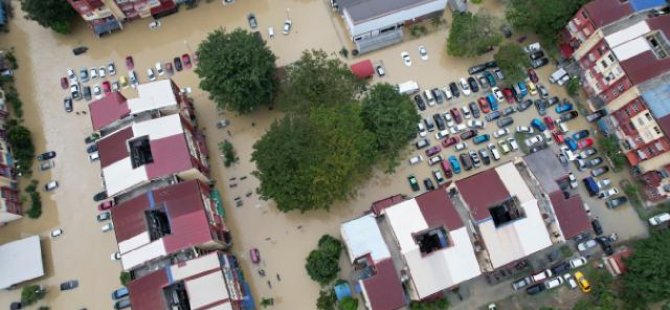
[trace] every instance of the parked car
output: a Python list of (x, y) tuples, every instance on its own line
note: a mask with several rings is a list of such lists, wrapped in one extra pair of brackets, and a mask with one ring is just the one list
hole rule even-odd
[(114, 291), (111, 295), (113, 300), (116, 300), (124, 298), (127, 296), (128, 296), (129, 292), (127, 288), (125, 286)]
[(451, 169), (449, 161), (442, 161), (440, 164), (447, 178), (451, 178), (453, 175), (452, 169)]
[(532, 118), (530, 125), (540, 132), (545, 131), (547, 128), (545, 124), (539, 119), (538, 118), (534, 118), (533, 120)]
[(44, 191), (46, 192), (50, 192), (58, 188), (59, 186), (59, 185), (58, 181), (53, 180), (48, 182), (44, 185)]
[(108, 223), (102, 226), (101, 229), (102, 232), (108, 232), (113, 230), (114, 228), (114, 226), (112, 222)]
[(426, 150), (425, 152), (427, 156), (433, 156), (437, 154), (441, 151), (441, 147), (438, 145), (439, 146), (434, 146)]
[(98, 222), (102, 222), (110, 219), (111, 217), (111, 212), (107, 211), (103, 212), (102, 212), (97, 215), (96, 218)]
[(441, 184), (446, 181), (446, 180), (443, 175), (441, 171), (439, 170), (433, 170), (432, 173), (435, 179), (437, 184)]
[(615, 195), (619, 194), (619, 190), (616, 188), (609, 188), (611, 189), (604, 190), (599, 193), (598, 194), (598, 198), (602, 199), (606, 199)]
[(591, 222), (592, 227), (596, 235), (597, 236), (602, 234), (603, 233), (603, 229), (598, 218), (594, 218)]
[(600, 109), (591, 114), (587, 115), (586, 118), (587, 122), (594, 122), (598, 120), (607, 115), (607, 111), (604, 109)]
[(469, 86), (465, 78), (461, 78), (459, 81), (459, 83), (463, 92), (464, 97), (465, 96), (469, 96), (471, 93), (470, 87)]
[(657, 226), (669, 221), (670, 221), (670, 213), (666, 212), (655, 215), (647, 220), (651, 226)]
[(414, 100), (417, 106), (420, 111), (425, 111), (426, 109), (426, 104), (423, 98), (420, 94), (418, 94), (414, 96)]
[(539, 81), (538, 75), (536, 73), (534, 69), (530, 68), (527, 71), (529, 79), (534, 83), (538, 83)]
[(56, 152), (54, 151), (49, 151), (38, 155), (37, 158), (37, 160), (42, 161), (52, 159), (56, 157)]
[(586, 139), (579, 140), (577, 143), (577, 147), (580, 149), (584, 149), (589, 147), (593, 145), (594, 141), (592, 138), (584, 138)]
[(494, 143), (490, 143), (488, 146), (488, 148), (491, 153), (491, 154), (495, 161), (496, 160), (500, 160), (501, 158), (499, 151), (498, 151), (496, 146)]
[(574, 289), (578, 286), (576, 281), (572, 275), (573, 274), (567, 273), (562, 276), (570, 289)]
[(402, 53), (401, 51), (401, 57), (405, 66), (410, 67), (412, 64), (412, 62), (408, 52), (403, 51)]
[(574, 274), (576, 281), (577, 281), (580, 288), (584, 293), (587, 293), (591, 291), (591, 287), (588, 281), (584, 276), (582, 272), (579, 271)]
[(531, 61), (531, 67), (535, 69), (541, 68), (542, 67), (548, 64), (549, 62), (548, 58), (544, 57), (546, 58), (542, 58), (534, 60)]
[(473, 117), (477, 119), (479, 119), (481, 115), (480, 112), (480, 110), (477, 104), (473, 101), (474, 102), (470, 102), (468, 105)]
[(463, 168), (467, 171), (471, 170), (473, 166), (472, 164), (471, 157), (468, 155), (470, 154), (462, 153), (459, 156), (461, 164), (462, 164)]
[(122, 299), (115, 302), (114, 307), (115, 310), (119, 310), (129, 308), (131, 307), (131, 304), (130, 299)]
[(178, 72), (183, 70), (182, 62), (180, 58), (181, 57), (174, 57), (173, 60), (175, 70), (178, 71)]
[(508, 128), (502, 128), (493, 132), (493, 134), (494, 138), (498, 139), (499, 138), (508, 135), (510, 131)]
[(544, 282), (546, 289), (552, 289), (558, 287), (564, 283), (564, 279), (562, 277), (558, 276), (553, 278), (552, 278)]
[(531, 286), (526, 289), (526, 293), (530, 295), (534, 295), (539, 293), (545, 290), (546, 288), (544, 284), (542, 283), (538, 283)]
[(96, 202), (98, 202), (104, 200), (108, 198), (107, 192), (106, 191), (102, 191), (97, 193), (93, 196), (93, 200)]
[(476, 65), (469, 68), (468, 71), (469, 74), (472, 75), (482, 72), (487, 69), (486, 65), (484, 64), (478, 64), (480, 65)]
[(491, 162), (489, 151), (486, 147), (479, 149), (479, 153), (483, 163), (488, 166)]
[(182, 63), (184, 68), (186, 69), (190, 69), (192, 66), (191, 60), (189, 54), (183, 54), (181, 57)]
[(437, 189), (430, 178), (426, 178), (423, 180), (424, 186), (425, 186), (427, 191), (431, 191)]
[(473, 143), (476, 144), (481, 144), (489, 141), (490, 137), (488, 134), (481, 134), (483, 135), (479, 135), (473, 138)]
[(496, 80), (493, 74), (489, 71), (485, 71), (484, 74), (485, 78), (487, 79), (488, 83), (491, 87), (495, 87), (496, 85)]
[(428, 54), (426, 47), (422, 45), (421, 44), (418, 48), (418, 49), (421, 59), (425, 61), (429, 59)]
[(559, 275), (569, 271), (571, 267), (570, 263), (566, 261), (565, 261), (558, 263), (551, 267), (550, 269), (554, 275)]
[(524, 111), (531, 107), (533, 105), (533, 101), (529, 99), (525, 99), (527, 100), (523, 100), (518, 103), (516, 110), (520, 112)]
[(471, 129), (472, 130), (468, 130), (460, 134), (460, 139), (462, 140), (466, 140), (475, 137), (477, 134), (477, 130)]
[(505, 78), (504, 74), (503, 73), (499, 68), (496, 68), (493, 70), (495, 75), (498, 80), (504, 80)]
[(282, 31), (283, 35), (287, 35), (290, 34), (291, 29), (292, 25), (292, 20), (288, 19), (286, 19), (283, 24), (282, 29)]
[(76, 280), (69, 280), (71, 281), (67, 281), (60, 284), (60, 290), (62, 291), (71, 290), (78, 287), (78, 281)]
[(492, 110), (490, 110), (490, 106), (488, 102), (485, 97), (481, 97), (478, 99), (478, 103), (482, 113), (488, 113)]
[(468, 153), (472, 161), (474, 169), (480, 167), (481, 163), (481, 161), (477, 152), (470, 150)]
[(451, 136), (453, 137), (448, 137), (448, 138), (443, 140), (441, 144), (444, 148), (457, 144), (459, 142), (459, 138), (455, 136)]
[(525, 277), (520, 279), (519, 279), (512, 282), (512, 286), (513, 290), (518, 290), (523, 288), (529, 285), (533, 282), (531, 278), (532, 277)]
[(593, 239), (589, 239), (589, 240), (579, 243), (577, 247), (580, 252), (584, 252), (592, 248), (597, 246), (597, 242)]
[(413, 175), (411, 175), (407, 178), (411, 188), (415, 192), (420, 190), (420, 186), (415, 176)]
[(510, 125), (513, 124), (514, 119), (512, 117), (508, 116), (504, 117), (503, 117), (497, 120), (496, 123), (499, 128), (502, 128)]
[(461, 172), (461, 166), (456, 156), (452, 155), (448, 157), (449, 164), (450, 164), (453, 171), (453, 172), (457, 174)]
[(547, 89), (543, 84), (537, 83), (536, 85), (538, 93), (539, 91), (540, 98), (547, 98), (549, 95), (549, 93)]
[(620, 196), (618, 197), (612, 198), (607, 200), (606, 203), (607, 208), (613, 209), (617, 208), (622, 205), (628, 202), (628, 200), (626, 196)]
[(558, 105), (557, 105), (555, 109), (556, 113), (562, 113), (570, 111), (573, 109), (573, 105), (570, 103), (563, 103)]
[(440, 155), (436, 155), (434, 156), (433, 156), (428, 159), (428, 163), (430, 166), (435, 165), (443, 161), (443, 157)]
[(248, 23), (251, 29), (256, 29), (258, 24), (255, 16), (253, 13), (251, 13), (247, 15), (247, 17)]
[(517, 126), (516, 128), (516, 132), (519, 133), (525, 133), (529, 134), (533, 133), (533, 129), (529, 127), (525, 126)]
[(592, 170), (591, 170), (590, 174), (594, 177), (597, 177), (602, 175), (608, 172), (610, 167), (604, 166), (596, 168)]
[(156, 80), (156, 76), (153, 69), (152, 68), (148, 68), (147, 71), (147, 76), (149, 80), (149, 81), (153, 81)]
[(586, 148), (577, 155), (577, 158), (580, 159), (586, 159), (593, 155), (597, 153), (597, 150), (593, 148)]
[(449, 85), (449, 87), (451, 94), (455, 97), (460, 97), (460, 92), (458, 88), (458, 87), (455, 82), (451, 82)]
[(574, 111), (569, 111), (568, 113), (564, 113), (560, 115), (559, 120), (560, 118), (560, 122), (566, 122), (575, 118), (578, 116), (578, 112), (573, 110)]
[(104, 211), (112, 208), (115, 204), (113, 198), (112, 200), (108, 200), (103, 202), (98, 205), (98, 210), (100, 211)]
[(125, 62), (126, 66), (129, 71), (134, 69), (134, 62), (132, 56), (128, 56), (125, 58)]
[(579, 268), (580, 267), (586, 265), (587, 261), (586, 257), (582, 256), (575, 258), (569, 260), (570, 267), (573, 269)]
[(469, 85), (472, 92), (478, 92), (479, 90), (479, 86), (477, 83), (477, 82), (474, 77), (468, 77), (467, 80)]

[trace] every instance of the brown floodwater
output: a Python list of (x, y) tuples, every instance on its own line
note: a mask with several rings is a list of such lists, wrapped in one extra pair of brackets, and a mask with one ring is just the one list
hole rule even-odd
[[(101, 189), (100, 164), (88, 162), (83, 138), (92, 131), (88, 115), (63, 112), (62, 100), (65, 95), (58, 82), (67, 69), (105, 65), (110, 60), (115, 61), (120, 74), (125, 74), (124, 57), (132, 54), (141, 81), (146, 81), (146, 70), (158, 61), (164, 62), (197, 48), (197, 44), (213, 29), (242, 27), (248, 29), (246, 15), (252, 11), (258, 19), (259, 29), (278, 59), (278, 67), (298, 59), (303, 50), (314, 48), (336, 54), (343, 45), (351, 47), (341, 22), (330, 10), (327, 1), (292, 0), (286, 1), (241, 1), (223, 7), (220, 1), (202, 2), (199, 7), (162, 19), (162, 26), (154, 31), (149, 29), (147, 19), (127, 24), (125, 30), (102, 39), (97, 38), (79, 21), (71, 36), (57, 35), (18, 15), (10, 24), (11, 33), (0, 36), (0, 46), (15, 46), (20, 68), (16, 71), (17, 86), (24, 104), (26, 124), (31, 128), (37, 151), (54, 150), (58, 153), (55, 168), (48, 172), (35, 172), (33, 176), (42, 183), (54, 178), (60, 182), (60, 188), (52, 194), (43, 194), (44, 212), (39, 220), (24, 218), (0, 229), (0, 243), (34, 234), (42, 235), (47, 276), (35, 282), (45, 284), (49, 292), (43, 303), (55, 309), (109, 309), (112, 304), (109, 293), (119, 286), (120, 265), (108, 257), (117, 250), (113, 234), (99, 231), (102, 224), (95, 222), (96, 206), (90, 197)], [(318, 238), (326, 233), (338, 236), (340, 223), (361, 215), (373, 201), (398, 193), (411, 194), (405, 176), (415, 174), (419, 180), (429, 177), (432, 169), (424, 163), (410, 167), (404, 159), (394, 174), (375, 173), (371, 179), (360, 185), (356, 199), (335, 204), (329, 212), (321, 211), (304, 214), (279, 212), (272, 202), (259, 200), (255, 192), (259, 182), (249, 174), (255, 169), (249, 158), (253, 144), (281, 114), (263, 109), (251, 115), (237, 116), (232, 113), (218, 113), (214, 105), (198, 87), (198, 79), (192, 70), (185, 70), (172, 77), (179, 86), (192, 88), (199, 122), (205, 128), (214, 178), (224, 197), (228, 224), (232, 229), (234, 241), (233, 251), (240, 257), (256, 299), (274, 297), (276, 309), (313, 309), (320, 286), (309, 279), (304, 268), (305, 258), (316, 245)], [(441, 87), (466, 75), (467, 67), (492, 58), (492, 53), (472, 60), (449, 57), (445, 54), (445, 38), (448, 30), (446, 26), (422, 38), (409, 38), (403, 43), (349, 61), (364, 59), (383, 62), (388, 76), (372, 80), (393, 83), (415, 80), (423, 87)], [(231, 168), (224, 168), (216, 145), (225, 139), (231, 140), (241, 160)], [(430, 108), (423, 113), (425, 117), (468, 103), (473, 97)], [(0, 292), (0, 308), (7, 308), (10, 302), (19, 299), (19, 290)], [(57, 283), (71, 279), (80, 280), (80, 287), (72, 291), (58, 292)], [(281, 35), (281, 25), (288, 12), (294, 24), (290, 36)], [(252, 265), (248, 258), (248, 250), (257, 247), (263, 260), (259, 266)], [(527, 123), (536, 115), (533, 109), (515, 116), (515, 124)], [(231, 119), (230, 134), (216, 128), (215, 122), (223, 118)], [(413, 62), (412, 67), (405, 67), (400, 58), (401, 51), (409, 51)], [(75, 57), (70, 49), (78, 45), (89, 46), (88, 53)], [(418, 45), (425, 45), (429, 52), (429, 61), (422, 61), (418, 55)], [(62, 237), (52, 241), (47, 235), (56, 227), (66, 231)], [(350, 267), (342, 257), (342, 278), (348, 278)], [(85, 101), (75, 102), (75, 111), (86, 111)], [(490, 11), (499, 12), (498, 3), (489, 1)], [(274, 26), (275, 38), (267, 39), (267, 29)], [(551, 87), (549, 91), (563, 97), (564, 90)], [(552, 69), (548, 67), (538, 71), (545, 78)], [(236, 207), (233, 200), (240, 196), (244, 206)], [(136, 95), (132, 89), (122, 91), (128, 98)], [(257, 268), (265, 269), (266, 277), (258, 275)], [(418, 152), (408, 147), (407, 158)], [(487, 133), (495, 130), (494, 126), (487, 126)], [(98, 78), (88, 86), (102, 82)], [(451, 155), (451, 149), (441, 154)]]

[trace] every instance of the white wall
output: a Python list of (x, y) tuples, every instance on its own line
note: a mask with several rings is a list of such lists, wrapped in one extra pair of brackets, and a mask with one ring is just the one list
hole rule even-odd
[(446, 7), (447, 0), (436, 0), (410, 8), (409, 9), (400, 11), (371, 20), (359, 23), (360, 24), (354, 24), (349, 15), (346, 9), (343, 12), (344, 19), (352, 38), (365, 33), (390, 26), (435, 12), (444, 10)]

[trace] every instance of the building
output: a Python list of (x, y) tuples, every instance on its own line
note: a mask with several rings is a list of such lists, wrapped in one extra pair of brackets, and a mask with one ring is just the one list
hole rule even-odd
[(446, 8), (447, 0), (331, 0), (331, 4), (341, 15), (352, 40), (355, 44), (358, 53), (362, 54), (382, 48), (403, 41), (403, 26), (436, 16), (441, 16)]
[(88, 24), (95, 34), (99, 36), (117, 30), (123, 29), (122, 23), (142, 18), (152, 17), (154, 19), (177, 12), (177, 1), (173, 0), (67, 0), (71, 5)]
[(370, 214), (343, 224), (341, 228), (341, 233), (350, 259), (356, 271), (356, 277), (368, 309), (398, 309), (408, 304), (409, 300), (424, 300), (442, 296), (443, 292), (481, 274), (468, 231), (444, 189), (439, 189), (421, 195), (413, 199), (402, 199), (398, 196), (388, 198), (383, 202), (375, 203)]
[(131, 281), (128, 286), (130, 301), (134, 309), (230, 309), (234, 310), (243, 309), (254, 309), (254, 302), (251, 296), (251, 292), (235, 256), (217, 251), (196, 257), (190, 260), (176, 263), (160, 268), (140, 278)]
[(4, 91), (0, 90), (0, 223), (6, 223), (21, 218), (23, 214), (18, 186), (13, 169), (15, 163), (8, 144), (5, 139), (5, 122), (9, 116), (8, 108), (5, 99)]
[(670, 168), (668, 131), (660, 120), (667, 114), (664, 105), (667, 101), (670, 69), (670, 7), (666, 0), (641, 0), (619, 1), (595, 0), (583, 6), (566, 27), (571, 46), (575, 48), (572, 56), (578, 63), (582, 71), (582, 80), (584, 89), (589, 98), (589, 105), (592, 110), (604, 108), (610, 115), (600, 120), (599, 125), (604, 133), (615, 135), (633, 171), (645, 185), (643, 192), (648, 201), (657, 202), (670, 198)]
[[(545, 222), (544, 217), (551, 218), (549, 212), (533, 194), (530, 188), (513, 163), (510, 162), (489, 170), (483, 171), (469, 177), (454, 182), (451, 188), (456, 190), (456, 201), (469, 211), (470, 219), (475, 229), (476, 241), (484, 245), (488, 262), (487, 270), (492, 270), (509, 265), (532, 254), (548, 247), (553, 244), (548, 228), (550, 222)], [(482, 194), (482, 189), (486, 189), (486, 194)], [(559, 233), (552, 231), (552, 236)]]
[(41, 277), (45, 275), (43, 259), (41, 248), (40, 237), (36, 235), (0, 245), (0, 281), (0, 289), (6, 289), (13, 288), (18, 284)]
[(123, 269), (127, 271), (136, 271), (149, 263), (154, 264), (162, 260), (228, 248), (232, 243), (230, 232), (224, 221), (223, 208), (218, 208), (211, 198), (211, 189), (197, 179), (152, 190), (123, 202), (112, 208), (112, 220), (121, 258)]

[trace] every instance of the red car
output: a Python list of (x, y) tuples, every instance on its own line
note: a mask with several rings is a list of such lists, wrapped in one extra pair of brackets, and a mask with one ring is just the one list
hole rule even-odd
[(504, 88), (506, 89), (503, 89), (503, 94), (506, 100), (509, 104), (513, 104), (515, 102), (515, 98), (512, 89), (508, 88)]
[(440, 163), (443, 170), (447, 178), (451, 178), (453, 175), (453, 173), (451, 169), (450, 165), (448, 161), (443, 161)]
[(533, 83), (538, 83), (539, 79), (534, 69), (530, 68), (527, 72), (530, 79)]
[(592, 146), (594, 142), (592, 138), (584, 138), (586, 139), (579, 140), (577, 143), (579, 149), (583, 149)]
[(254, 264), (258, 264), (260, 261), (260, 254), (258, 249), (257, 248), (253, 248), (249, 251), (251, 260)]
[(184, 67), (184, 68), (189, 69), (193, 66), (192, 65), (190, 57), (188, 54), (184, 54), (180, 57), (182, 58), (182, 63)]
[(125, 63), (128, 70), (133, 70), (134, 68), (134, 62), (132, 56), (127, 56), (125, 60)]
[(551, 131), (555, 130), (555, 125), (553, 120), (550, 116), (546, 116), (543, 118), (545, 125), (546, 123), (547, 128)]
[(101, 211), (107, 210), (112, 208), (114, 206), (114, 202), (113, 200), (109, 200), (103, 202), (98, 205), (98, 210)]
[(69, 85), (68, 80), (66, 77), (62, 77), (60, 80), (60, 84), (63, 89), (67, 89)]
[(462, 123), (462, 118), (458, 109), (459, 108), (452, 108), (450, 111), (453, 117), (455, 122), (458, 124)]
[(459, 142), (459, 138), (455, 136), (452, 136), (448, 138), (443, 140), (442, 141), (441, 143), (444, 148), (447, 148), (458, 143)]
[(482, 97), (481, 96), (478, 100), (479, 105), (482, 112), (483, 113), (489, 113), (490, 111), (490, 106), (486, 98)]
[(111, 85), (109, 81), (104, 81), (102, 84), (102, 89), (105, 94), (107, 94), (111, 93)]
[(426, 155), (429, 156), (429, 157), (437, 154), (440, 153), (441, 149), (439, 145), (438, 145), (430, 148), (425, 151)]
[(564, 139), (565, 139), (564, 135), (557, 131), (556, 131), (552, 133), (553, 139), (557, 142), (555, 143), (560, 144), (564, 143)]

